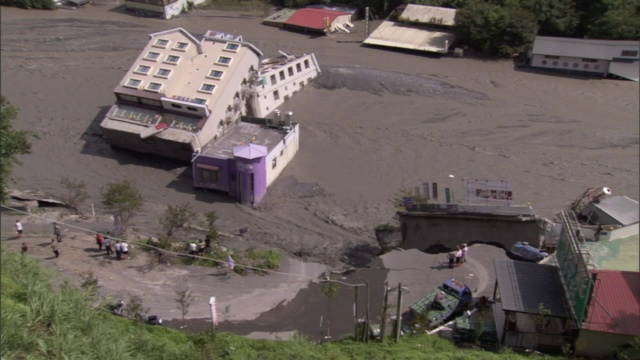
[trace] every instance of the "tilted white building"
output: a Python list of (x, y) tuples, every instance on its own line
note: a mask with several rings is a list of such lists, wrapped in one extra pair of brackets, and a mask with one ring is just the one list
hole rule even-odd
[(539, 68), (582, 73), (601, 76), (613, 75), (635, 81), (639, 81), (640, 59), (640, 41), (601, 40), (589, 39), (564, 38), (536, 36), (530, 58), (530, 66)]

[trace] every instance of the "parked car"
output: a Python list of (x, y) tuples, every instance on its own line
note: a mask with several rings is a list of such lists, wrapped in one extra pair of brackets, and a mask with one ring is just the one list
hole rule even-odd
[(549, 254), (538, 249), (525, 243), (519, 243), (514, 244), (510, 251), (508, 251), (508, 255), (513, 258), (517, 260), (532, 262), (538, 262), (544, 259), (549, 256)]

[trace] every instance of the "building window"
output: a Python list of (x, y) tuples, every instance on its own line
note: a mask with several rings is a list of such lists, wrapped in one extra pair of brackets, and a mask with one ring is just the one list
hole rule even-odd
[(134, 96), (126, 95), (122, 94), (118, 94), (118, 96), (121, 100), (134, 102), (138, 102), (138, 98)]
[(203, 105), (207, 103), (207, 100), (206, 99), (198, 98), (194, 98), (193, 101), (194, 103)]
[(160, 83), (150, 82), (152, 83), (149, 83), (146, 89), (152, 91), (158, 92), (162, 87), (162, 84)]
[(198, 98), (194, 98), (193, 101), (194, 103), (203, 105), (207, 103), (207, 100), (206, 99)]
[(142, 83), (142, 81), (138, 79), (129, 79), (125, 85), (124, 86), (132, 88), (138, 89)]
[(277, 165), (277, 158), (274, 157), (272, 161), (272, 169), (275, 169)]
[(278, 91), (277, 90), (273, 92), (274, 100), (276, 100), (276, 101), (280, 99), (280, 96)]
[(211, 170), (201, 169), (201, 175), (202, 179), (206, 181), (217, 182), (219, 181), (219, 170)]
[(141, 102), (144, 104), (150, 105), (158, 107), (161, 107), (162, 105), (161, 101), (149, 99), (143, 98), (141, 98)]
[(188, 106), (187, 105), (187, 110), (195, 112), (198, 112), (198, 109), (194, 107)]
[(299, 63), (296, 64), (296, 69), (298, 73), (302, 71), (301, 64)]
[(173, 108), (182, 109), (182, 106), (179, 104), (172, 103), (171, 105)]
[(582, 61), (585, 62), (595, 63), (599, 61), (597, 59), (583, 58)]
[(621, 56), (632, 57), (637, 57), (638, 55), (638, 51), (630, 50), (622, 50), (621, 55)]
[(168, 78), (171, 72), (171, 70), (169, 69), (164, 69), (162, 68), (157, 71), (156, 76), (164, 78)]
[(274, 74), (270, 76), (271, 84), (272, 85), (276, 85), (276, 83), (277, 83), (275, 74)]
[(557, 59), (555, 60), (559, 59), (559, 56), (545, 55), (544, 58), (547, 59)]
[(180, 58), (180, 56), (172, 55), (168, 55), (165, 61), (166, 63), (177, 64), (179, 62)]
[(288, 67), (288, 74), (289, 76), (293, 76), (294, 74), (293, 67)]
[(305, 61), (304, 59), (304, 65), (305, 69), (308, 69), (309, 67), (309, 62), (307, 58)]
[(284, 80), (283, 81), (285, 80), (285, 75), (284, 70), (283, 70), (279, 72), (279, 76), (280, 80)]
[(147, 75), (151, 68), (150, 66), (143, 65), (139, 65), (135, 71), (133, 72), (140, 74), (142, 74)]
[(229, 57), (221, 56), (217, 58), (216, 64), (228, 66), (231, 62), (232, 59)]
[(160, 54), (161, 53), (155, 52), (148, 52), (145, 57), (144, 59), (148, 60), (155, 61), (159, 58)]
[(155, 43), (154, 42), (154, 46), (164, 48), (166, 48), (169, 42), (168, 40), (164, 39), (157, 39)]
[(281, 156), (283, 156), (284, 152), (284, 150), (281, 150), (280, 155)]
[(189, 44), (185, 42), (178, 42), (174, 48), (173, 49), (175, 50), (184, 51), (188, 48)]
[(202, 87), (198, 90), (201, 92), (207, 93), (211, 93), (214, 91), (215, 87), (215, 85), (206, 83), (204, 83), (200, 86)]
[(235, 52), (237, 52), (240, 46), (239, 44), (235, 43), (226, 43), (224, 50)]
[(223, 75), (223, 71), (217, 70), (211, 70), (209, 74), (208, 75), (209, 78), (220, 79), (221, 79)]

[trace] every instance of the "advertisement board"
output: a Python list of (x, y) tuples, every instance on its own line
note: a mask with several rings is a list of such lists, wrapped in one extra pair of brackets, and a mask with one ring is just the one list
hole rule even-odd
[(513, 201), (513, 188), (511, 183), (507, 181), (501, 180), (471, 179), (465, 179), (465, 193), (468, 203), (485, 203), (505, 205), (510, 205)]

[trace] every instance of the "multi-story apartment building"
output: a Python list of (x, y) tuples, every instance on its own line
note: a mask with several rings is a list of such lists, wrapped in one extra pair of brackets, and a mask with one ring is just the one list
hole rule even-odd
[(321, 71), (314, 54), (306, 54), (299, 56), (294, 56), (281, 52), (283, 56), (263, 60), (259, 72), (259, 79), (255, 87), (255, 95), (253, 103), (253, 109), (256, 116), (261, 117), (265, 117), (282, 104), (294, 94), (315, 78)]
[(152, 34), (148, 43), (114, 91), (117, 101), (110, 109), (103, 120), (101, 126), (107, 142), (114, 146), (190, 162), (193, 154), (199, 152), (202, 147), (223, 134), (226, 128), (234, 124), (246, 110), (246, 97), (251, 94), (247, 89), (257, 80), (262, 53), (253, 45), (243, 41), (242, 37), (209, 30), (200, 42), (181, 27)]

